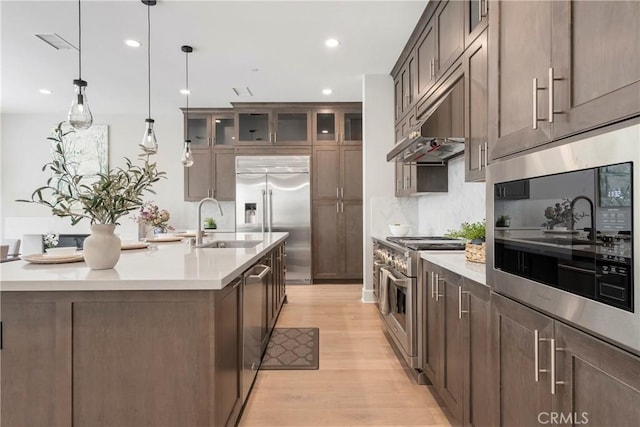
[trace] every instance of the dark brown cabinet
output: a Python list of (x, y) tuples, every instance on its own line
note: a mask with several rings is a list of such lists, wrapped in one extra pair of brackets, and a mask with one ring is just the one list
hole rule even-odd
[(479, 35), (487, 28), (489, 19), (489, 0), (465, 0), (465, 46), (468, 48)]
[(551, 68), (545, 84), (554, 86), (552, 106), (553, 110), (552, 137), (556, 139), (640, 114), (640, 50), (638, 46), (640, 38), (640, 1), (564, 1), (552, 2), (553, 42), (551, 56)]
[(313, 280), (362, 279), (362, 201), (320, 200), (313, 202), (312, 215), (312, 232), (313, 240), (312, 244), (313, 260)]
[(414, 105), (417, 93), (415, 76), (416, 74), (416, 65), (415, 56), (411, 55), (407, 59), (397, 75), (394, 79), (395, 116), (396, 122), (406, 115)]
[(362, 255), (362, 147), (353, 145), (314, 146), (313, 153), (312, 184), (312, 275), (314, 280), (362, 279)]
[(363, 138), (363, 129), (362, 112), (361, 108), (349, 107), (337, 107), (333, 108), (322, 108), (313, 110), (313, 145), (361, 145)]
[(193, 109), (189, 109), (188, 118), (184, 109), (184, 138), (190, 138), (192, 150), (209, 149), (215, 147), (233, 147), (235, 140), (235, 121), (233, 113), (230, 109), (219, 110)]
[(236, 112), (237, 124), (237, 133), (236, 140), (238, 145), (311, 145), (311, 110), (301, 108), (275, 107), (264, 106), (260, 108), (241, 108)]
[(487, 33), (483, 32), (466, 50), (463, 57), (465, 104), (465, 177), (465, 181), (483, 181), (488, 163), (488, 87), (487, 44)]
[(314, 200), (325, 199), (362, 200), (362, 148), (357, 146), (324, 146), (313, 148), (313, 177), (312, 196)]
[(230, 148), (216, 148), (208, 150), (193, 150), (194, 164), (189, 168), (184, 168), (184, 201), (198, 201), (205, 197), (213, 197), (220, 201), (235, 201), (235, 154), (233, 148)]
[(234, 153), (235, 135), (235, 119), (233, 113), (229, 109), (218, 111), (199, 109), (196, 111), (189, 110), (188, 118), (185, 112), (185, 139), (187, 135), (187, 127), (191, 141), (194, 164), (189, 168), (184, 168), (184, 201), (198, 201), (205, 197), (214, 197), (221, 201), (235, 201), (235, 157)]
[(242, 279), (238, 278), (216, 294), (214, 303), (215, 317), (214, 323), (215, 327), (215, 343), (214, 370), (216, 374), (216, 379), (214, 383), (216, 425), (235, 425), (242, 403), (243, 396), (242, 391), (242, 313), (243, 309), (242, 288)]
[(491, 413), (488, 398), (490, 389), (489, 379), (487, 375), (489, 367), (489, 288), (469, 280), (429, 262), (423, 261), (422, 280), (426, 285), (426, 293), (424, 325), (423, 371), (435, 387), (456, 420), (464, 425), (491, 426)]
[(496, 425), (506, 425), (537, 426), (548, 422), (553, 414), (563, 420), (560, 424), (567, 425), (629, 426), (636, 425), (640, 414), (640, 357), (630, 354), (516, 302), (492, 293), (492, 370), (496, 379), (493, 387), (495, 398), (494, 416)]
[(434, 164), (406, 163), (396, 162), (396, 197), (408, 196), (420, 193), (433, 192), (448, 192), (448, 168), (446, 164)]
[(637, 115), (640, 110), (640, 51), (637, 47), (638, 38), (637, 23), (640, 19), (640, 3), (633, 1), (536, 1), (514, 2), (492, 2), (491, 23), (489, 30), (489, 76), (491, 89), (489, 99), (489, 122), (490, 158), (495, 159), (536, 147), (549, 142)]

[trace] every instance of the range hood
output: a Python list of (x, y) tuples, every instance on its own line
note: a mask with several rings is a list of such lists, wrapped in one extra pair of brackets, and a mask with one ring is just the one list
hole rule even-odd
[(452, 158), (464, 153), (465, 144), (464, 133), (464, 85), (461, 78), (425, 114), (427, 118), (423, 120), (410, 130), (408, 136), (397, 142), (393, 149), (387, 155), (387, 161), (396, 161), (406, 163), (435, 163), (442, 164)]

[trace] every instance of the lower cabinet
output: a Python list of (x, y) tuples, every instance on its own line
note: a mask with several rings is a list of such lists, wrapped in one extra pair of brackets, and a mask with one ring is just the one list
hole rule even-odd
[[(236, 425), (243, 403), (243, 285), (241, 276), (221, 290), (203, 291), (1, 292), (2, 334), (0, 357), (1, 380), (0, 426), (92, 426), (105, 425), (132, 427), (153, 425), (208, 426)], [(273, 258), (269, 301), (262, 299), (262, 304), (273, 304), (268, 336), (286, 297), (284, 285), (284, 248), (282, 243), (267, 256)]]
[(492, 375), (496, 380), (493, 386), (495, 425), (537, 426), (544, 424), (606, 426), (636, 426), (640, 415), (640, 357), (631, 354), (516, 302), (492, 293)]
[(262, 338), (262, 351), (266, 350), (267, 345), (281, 309), (284, 303), (286, 297), (285, 280), (285, 245), (283, 244), (273, 250), (266, 256), (262, 259), (261, 263), (270, 267), (270, 271), (266, 277), (263, 294), (264, 302), (265, 325), (264, 334)]
[(424, 350), (423, 371), (434, 386), (457, 422), (464, 425), (491, 426), (491, 412), (488, 400), (490, 388), (488, 373), (489, 354), (488, 350), (489, 326), (489, 288), (423, 260), (423, 283), (427, 284), (426, 300)]
[(235, 425), (238, 416), (243, 403), (242, 382), (242, 362), (243, 340), (242, 315), (243, 309), (242, 278), (238, 278), (215, 295), (214, 302), (214, 324), (215, 332), (214, 355), (214, 367), (215, 379), (214, 383), (215, 421), (215, 426)]
[(312, 206), (312, 268), (314, 281), (323, 280), (361, 280), (363, 267), (362, 254), (362, 201), (334, 200), (314, 200)]

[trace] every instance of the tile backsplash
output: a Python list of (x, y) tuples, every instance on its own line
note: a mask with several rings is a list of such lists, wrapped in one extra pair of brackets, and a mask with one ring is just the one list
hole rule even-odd
[(465, 183), (464, 156), (449, 160), (448, 171), (449, 188), (447, 193), (430, 193), (417, 197), (419, 214), (418, 223), (419, 235), (441, 235), (451, 229), (459, 229), (462, 222), (477, 222), (486, 218), (486, 198), (485, 183)]

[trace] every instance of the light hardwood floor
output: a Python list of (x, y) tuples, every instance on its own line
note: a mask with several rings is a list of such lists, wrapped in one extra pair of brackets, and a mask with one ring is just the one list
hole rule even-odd
[(320, 369), (309, 371), (260, 371), (239, 424), (244, 426), (450, 426), (449, 422), (427, 386), (412, 383), (403, 371), (401, 365), (383, 334), (382, 325), (375, 305), (361, 303), (361, 285), (287, 286), (288, 303), (283, 308), (276, 327), (320, 327)]

